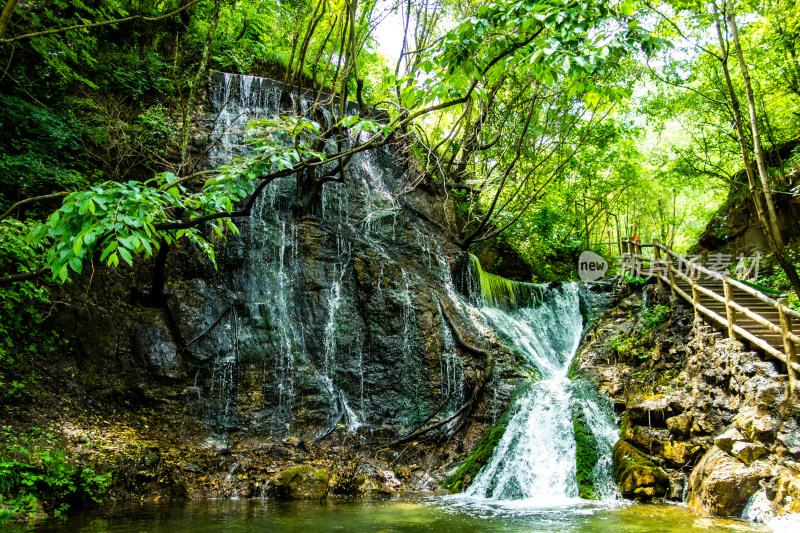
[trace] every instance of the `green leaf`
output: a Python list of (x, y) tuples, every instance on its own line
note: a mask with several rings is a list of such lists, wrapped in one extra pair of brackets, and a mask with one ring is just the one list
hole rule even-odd
[(101, 261), (105, 260), (108, 255), (112, 252), (117, 249), (118, 245), (118, 243), (116, 240), (112, 240), (106, 247), (103, 251), (100, 258)]
[(118, 250), (119, 254), (122, 258), (128, 265), (132, 267), (132, 257), (130, 253), (126, 248), (120, 247)]
[(74, 242), (73, 247), (72, 249), (75, 256), (79, 256), (83, 245), (83, 234), (79, 234), (74, 238)]
[(68, 272), (67, 265), (63, 265), (60, 269), (57, 275), (60, 279), (62, 283), (66, 282), (68, 276)]
[(74, 271), (79, 274), (81, 273), (82, 269), (82, 262), (79, 258), (75, 257), (71, 257), (69, 261), (69, 265), (72, 269)]

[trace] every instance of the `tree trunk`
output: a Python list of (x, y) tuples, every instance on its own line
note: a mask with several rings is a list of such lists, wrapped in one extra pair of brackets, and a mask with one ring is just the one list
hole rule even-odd
[(190, 127), (193, 109), (207, 72), (211, 45), (218, 25), (220, 10), (220, 0), (215, 0), (215, 4), (211, 22), (202, 53), (201, 60), (187, 99), (183, 115), (183, 122), (181, 134), (181, 143), (180, 148), (181, 162), (179, 174), (182, 176), (187, 173), (188, 165), (188, 147), (190, 132)]
[(7, 0), (6, 4), (0, 16), (0, 37), (2, 37), (9, 23), (17, 4), (18, 4), (18, 0)]
[(155, 257), (152, 282), (149, 298), (152, 305), (157, 305), (163, 302), (164, 289), (166, 281), (166, 267), (168, 255), (171, 246), (162, 241), (161, 246)]
[[(795, 292), (800, 298), (800, 278), (794, 266), (785, 257), (782, 240), (776, 241), (773, 234), (777, 233), (780, 236), (776, 218), (769, 220), (769, 213), (765, 212), (759, 196), (751, 163), (746, 145), (740, 108), (738, 98), (733, 87), (727, 64), (728, 54), (726, 44), (722, 34), (720, 19), (716, 3), (712, 2), (715, 24), (720, 45), (721, 55), (720, 59), (733, 110), (738, 139), (749, 184), (757, 215), (770, 247), (777, 262), (786, 273)], [(748, 99), (752, 101), (751, 118), (755, 115), (754, 101), (748, 75), (745, 79), (748, 89)], [(760, 149), (757, 124), (754, 118), (751, 122), (753, 128), (757, 153), (760, 154)], [(735, 44), (740, 60), (740, 67), (743, 63), (737, 32), (735, 39)], [(735, 19), (731, 10), (728, 19), (731, 27), (735, 28)], [(763, 192), (769, 193), (768, 187), (762, 179)], [(763, 166), (763, 156), (761, 162)]]
[(321, 192), (321, 183), (317, 178), (315, 169), (311, 167), (297, 173), (297, 189), (296, 198), (292, 206), (293, 213), (296, 218), (301, 218), (312, 214), (314, 207), (318, 202)]
[(730, 29), (744, 82), (747, 97), (750, 120), (754, 144), (754, 152), (770, 223), (770, 230), (777, 246), (782, 250), (783, 242), (778, 224), (777, 216), (768, 180), (768, 174), (763, 156), (754, 96), (748, 68), (744, 59), (737, 28), (733, 6), (730, 5), (727, 15), (728, 25)]

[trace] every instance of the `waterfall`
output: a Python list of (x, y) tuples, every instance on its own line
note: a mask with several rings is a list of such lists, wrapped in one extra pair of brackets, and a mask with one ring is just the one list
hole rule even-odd
[[(335, 430), (364, 432), (388, 430), (401, 433), (419, 426), (438, 405), (445, 418), (463, 405), (467, 365), (442, 315), (437, 288), (460, 307), (473, 333), (499, 338), (523, 356), (535, 383), (520, 386), (503, 439), (467, 493), (472, 499), (525, 500), (539, 505), (576, 499), (587, 492), (578, 481), (576, 427), (591, 435), (599, 459), (590, 465), (591, 496), (610, 499), (615, 491), (609, 475), (610, 452), (617, 435), (612, 413), (588, 383), (567, 379), (568, 368), (584, 328), (581, 301), (587, 297), (578, 285), (566, 284), (552, 288), (510, 281), (483, 271), (477, 258), (469, 258), (455, 284), (450, 269), (454, 245), (400, 208), (402, 204), (430, 205), (430, 200), (409, 190), (410, 178), (387, 149), (358, 153), (349, 163), (346, 183), (326, 185), (310, 217), (298, 221), (290, 210), (297, 189), (293, 179), (274, 180), (256, 201), (250, 217), (236, 221), (242, 232), (219, 248), (220, 271), (185, 304), (206, 312), (189, 338), (202, 334), (192, 346), (193, 357), (202, 364), (196, 392), (198, 407), (215, 426), (224, 430), (238, 427), (280, 437), (301, 433), (313, 438), (325, 437)], [(281, 84), (257, 77), (214, 73), (208, 129), (215, 141), (208, 158), (215, 167), (248, 155), (248, 123), (257, 118), (278, 116)], [(465, 300), (454, 290), (458, 283), (471, 296)], [(305, 100), (294, 94), (296, 108), (307, 108)]]
[(493, 307), (508, 310), (513, 310), (521, 306), (532, 306), (541, 298), (541, 287), (535, 284), (515, 281), (484, 271), (480, 262), (476, 256), (469, 254), (468, 261), (464, 266), (461, 276), (461, 290), (469, 296), (472, 303), (480, 307)]
[[(398, 432), (413, 427), (445, 398), (452, 398), (443, 413), (463, 400), (464, 372), (448, 329), (434, 340), (421, 334), (420, 323), (430, 328), (430, 299), (419, 298), (419, 290), (436, 279), (444, 283), (451, 279), (448, 261), (442, 250), (443, 235), (432, 236), (424, 222), (401, 212), (401, 194), (409, 201), (415, 194), (408, 185), (414, 179), (391, 149), (378, 148), (356, 154), (348, 163), (345, 183), (327, 183), (308, 217), (298, 221), (291, 208), (297, 189), (294, 177), (272, 181), (255, 202), (250, 216), (235, 221), (241, 232), (218, 247), (219, 274), (203, 273), (204, 279), (211, 279), (203, 294), (187, 303), (203, 317), (197, 323), (208, 325), (225, 310), (212, 305), (219, 292), (225, 292), (229, 311), (205, 332), (192, 330), (188, 337), (203, 334), (192, 346), (194, 359), (205, 362), (197, 375), (195, 407), (214, 428), (225, 430), (238, 427), (284, 438), (302, 431), (309, 436), (327, 436), (334, 428), (369, 431), (387, 426)], [(259, 77), (216, 72), (212, 73), (206, 129), (209, 133), (208, 167), (227, 165), (252, 155), (249, 140), (256, 134), (247, 127), (254, 119), (279, 117), (282, 83)], [(290, 95), (295, 110), (309, 110), (313, 101), (294, 93)], [(338, 109), (335, 105), (316, 109), (329, 120)], [(443, 347), (441, 361), (432, 361), (439, 345)], [(362, 286), (366, 279), (375, 284), (371, 290)], [(358, 109), (348, 104), (348, 114), (358, 114)], [(331, 141), (324, 151), (336, 150), (336, 143)], [(349, 142), (354, 145), (358, 137), (351, 132)]]
[[(358, 334), (347, 343), (340, 342), (344, 336), (341, 313), (347, 304), (344, 294), (345, 278), (351, 274), (351, 242), (337, 232), (334, 257), (324, 272), (326, 288), (319, 296), (320, 311), (317, 323), (310, 324), (299, 305), (305, 296), (298, 278), (304, 263), (298, 255), (303, 245), (299, 241), (299, 226), (290, 209), (294, 193), (294, 180), (275, 180), (256, 201), (251, 216), (239, 222), (241, 234), (231, 245), (225, 247), (222, 256), (231, 266), (226, 267), (224, 284), (238, 295), (237, 304), (242, 310), (239, 344), (245, 356), (233, 358), (230, 353), (232, 346), (217, 332), (213, 340), (228, 351), (215, 365), (209, 390), (224, 398), (208, 397), (216, 406), (208, 411), (218, 425), (231, 426), (237, 400), (236, 394), (237, 368), (244, 360), (261, 369), (261, 392), (249, 396), (262, 399), (261, 423), (267, 432), (284, 436), (291, 434), (300, 397), (298, 387), (304, 387), (309, 396), (309, 379), (316, 383), (314, 392), (322, 393), (319, 404), (326, 404), (328, 426), (344, 420), (351, 432), (361, 427), (364, 396), (363, 355)], [(272, 80), (253, 76), (214, 72), (210, 91), (212, 143), (208, 160), (215, 166), (226, 165), (251, 153), (247, 140), (254, 135), (247, 125), (256, 118), (276, 118), (280, 111), (281, 84)], [(355, 229), (367, 211), (367, 230), (374, 229), (380, 216), (372, 213), (370, 205), (379, 205), (382, 212), (392, 209), (390, 189), (373, 154), (360, 154), (353, 160), (350, 184), (346, 186), (331, 186), (323, 189), (318, 216)], [(343, 388), (344, 357), (355, 358), (359, 383)], [(294, 104), (303, 109), (310, 107), (309, 100), (290, 94)]]
[[(485, 302), (479, 311), (499, 334), (526, 358), (531, 368), (541, 379), (525, 386), (512, 405), (509, 423), (491, 458), (478, 475), (465, 494), (472, 499), (509, 500), (524, 500), (525, 504), (538, 507), (557, 505), (578, 501), (580, 490), (576, 465), (576, 424), (580, 422), (593, 437), (598, 459), (589, 475), (592, 482), (591, 496), (600, 499), (612, 499), (615, 495), (615, 488), (610, 473), (610, 457), (617, 435), (614, 416), (608, 401), (600, 398), (589, 382), (568, 379), (568, 370), (584, 330), (584, 322), (581, 312), (581, 298), (590, 296), (582, 293), (580, 284), (564, 284), (557, 288), (542, 290), (537, 300), (522, 306), (517, 296), (515, 308), (509, 309), (508, 303), (516, 301), (511, 296), (520, 295), (520, 287), (511, 282), (491, 278), (478, 284), (478, 289), (489, 292), (489, 299), (484, 292), (479, 301)], [(499, 307), (490, 305), (497, 302), (497, 294), (505, 295)]]

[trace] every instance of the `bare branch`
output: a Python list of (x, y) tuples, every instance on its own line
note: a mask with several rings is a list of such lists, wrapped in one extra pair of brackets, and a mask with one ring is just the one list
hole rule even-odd
[[(61, 33), (72, 30), (92, 28), (138, 20), (154, 22), (169, 18), (184, 11), (198, 3), (201, 0), (192, 0), (192, 1), (178, 9), (166, 14), (156, 17), (148, 17), (141, 15), (135, 15), (118, 19), (109, 20), (96, 23), (88, 23), (30, 33), (17, 36), (7, 39), (0, 39), (0, 44), (6, 44), (32, 38)], [(0, 27), (0, 30), (4, 30), (4, 27)], [(5, 16), (5, 9), (2, 15)], [(9, 7), (7, 3), (6, 9)], [(1, 36), (3, 31), (0, 31)]]
[(37, 271), (0, 276), (0, 285), (12, 283), (34, 279), (42, 276), (50, 270), (45, 268)]
[(63, 197), (69, 194), (68, 192), (61, 192), (52, 194), (28, 198), (24, 200), (18, 202), (14, 204), (4, 213), (0, 216), (0, 220), (3, 220), (9, 217), (15, 210), (24, 205), (41, 201)]

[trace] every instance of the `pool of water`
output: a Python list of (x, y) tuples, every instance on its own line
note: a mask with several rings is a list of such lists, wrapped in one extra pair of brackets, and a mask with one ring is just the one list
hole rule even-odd
[(66, 520), (52, 520), (34, 525), (10, 527), (10, 531), (48, 532), (81, 531), (96, 533), (176, 533), (206, 531), (243, 532), (387, 532), (532, 532), (666, 532), (685, 533), (689, 531), (730, 532), (768, 531), (763, 527), (740, 521), (713, 519), (698, 516), (681, 505), (643, 505), (626, 503), (602, 504), (572, 503), (552, 508), (532, 508), (520, 503), (512, 506), (459, 499), (431, 498), (417, 500), (370, 502), (272, 502), (256, 500), (217, 500), (211, 501), (117, 506), (102, 513), (85, 513)]

